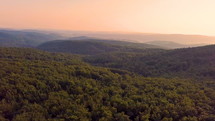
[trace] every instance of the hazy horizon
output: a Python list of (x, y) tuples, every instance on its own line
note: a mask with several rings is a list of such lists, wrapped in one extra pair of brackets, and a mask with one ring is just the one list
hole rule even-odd
[(181, 34), (198, 35), (215, 36), (215, 28), (214, 24), (215, 18), (214, 11), (215, 13), (215, 9), (214, 7), (215, 1), (211, 0), (207, 0), (203, 1), (199, 0), (180, 0), (182, 1), (172, 0), (125, 0), (123, 1), (117, 0), (65, 0), (61, 1), (57, 0), (45, 0), (47, 1), (39, 0), (11, 0), (3, 1), (5, 0), (0, 0), (0, 15), (2, 16), (0, 22), (0, 28), (20, 29), (53, 30), (87, 31), (98, 32), (108, 32), (143, 33), (173, 34)]

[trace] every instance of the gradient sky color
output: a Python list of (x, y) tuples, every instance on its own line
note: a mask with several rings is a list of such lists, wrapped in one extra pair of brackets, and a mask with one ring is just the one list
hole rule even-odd
[(3, 28), (32, 29), (49, 29), (72, 30), (101, 31), (113, 31), (132, 32), (155, 33), (169, 33), (190, 34), (215, 35), (215, 0), (0, 0), (0, 27)]

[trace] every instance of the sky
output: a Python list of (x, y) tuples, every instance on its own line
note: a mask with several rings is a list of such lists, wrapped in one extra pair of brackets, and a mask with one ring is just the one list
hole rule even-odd
[(67, 30), (90, 31), (105, 31), (128, 32), (155, 33), (180, 34), (193, 34), (210, 35), (215, 36), (215, 0), (0, 0), (0, 28), (29, 29), (44, 29)]

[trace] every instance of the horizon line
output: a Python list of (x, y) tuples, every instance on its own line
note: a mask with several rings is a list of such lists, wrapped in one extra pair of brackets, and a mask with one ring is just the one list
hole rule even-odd
[(99, 31), (85, 30), (80, 30), (64, 29), (56, 29), (40, 28), (42, 29), (38, 28), (14, 28), (4, 27), (0, 27), (0, 30), (6, 30), (21, 31), (42, 31), (57, 32), (57, 31), (60, 32), (84, 32), (99, 33), (105, 33), (109, 34), (107, 33), (116, 34), (144, 34), (151, 35), (149, 34), (154, 35), (152, 34), (159, 35), (177, 35), (192, 36), (200, 36), (211, 37), (215, 37), (215, 35), (199, 34), (193, 34), (189, 33), (191, 34), (181, 33), (167, 33), (151, 32), (147, 32), (131, 31), (111, 31), (99, 30), (101, 31), (97, 30)]

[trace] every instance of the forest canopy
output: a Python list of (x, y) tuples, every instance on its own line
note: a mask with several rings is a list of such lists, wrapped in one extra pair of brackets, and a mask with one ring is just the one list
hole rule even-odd
[(176, 78), (167, 79), (160, 77), (153, 78), (151, 77), (145, 77), (128, 71), (117, 69), (92, 66), (82, 61), (81, 56), (76, 55), (52, 53), (41, 51), (35, 49), (17, 48), (0, 48), (0, 121), (48, 121), (46, 120), (54, 121), (112, 121), (114, 120), (119, 121), (160, 121), (158, 120), (167, 121), (213, 121), (215, 118), (215, 92), (214, 87), (211, 87), (215, 82), (206, 80), (201, 82), (193, 80)]

